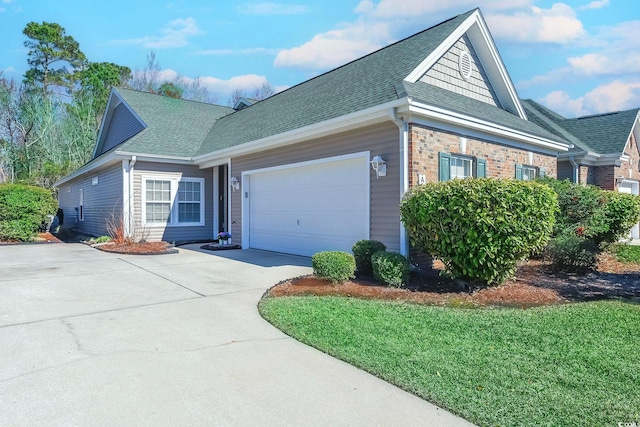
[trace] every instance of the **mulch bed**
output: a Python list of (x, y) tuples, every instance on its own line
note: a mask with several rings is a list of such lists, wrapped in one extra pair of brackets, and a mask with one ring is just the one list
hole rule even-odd
[(603, 254), (599, 260), (597, 271), (584, 275), (576, 275), (551, 272), (549, 263), (539, 260), (529, 260), (519, 267), (516, 277), (499, 286), (468, 291), (460, 290), (456, 283), (437, 274), (442, 266), (435, 263), (433, 273), (425, 276), (413, 275), (407, 289), (398, 289), (382, 286), (369, 279), (359, 279), (339, 284), (334, 284), (312, 276), (304, 276), (286, 281), (275, 286), (268, 291), (268, 296), (317, 295), (334, 295), (370, 299), (380, 299), (434, 305), (466, 307), (504, 306), (525, 308), (578, 301), (613, 298), (625, 298), (640, 301), (640, 265), (619, 263), (609, 254)]
[(120, 244), (112, 243), (108, 243), (92, 245), (93, 247), (102, 251), (120, 254), (147, 255), (158, 255), (178, 253), (178, 250), (176, 249), (170, 244), (166, 242), (143, 242)]

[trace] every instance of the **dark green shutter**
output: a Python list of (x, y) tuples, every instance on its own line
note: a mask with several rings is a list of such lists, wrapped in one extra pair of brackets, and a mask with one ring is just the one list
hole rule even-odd
[(515, 178), (518, 180), (522, 180), (523, 178), (522, 169), (522, 165), (518, 164), (516, 164), (515, 167)]
[(546, 176), (546, 169), (544, 168), (540, 168), (539, 171), (539, 177), (543, 178), (544, 177)]
[(445, 181), (450, 180), (450, 159), (451, 157), (449, 153), (439, 152), (439, 181)]
[(486, 159), (482, 159), (478, 158), (476, 161), (476, 178), (484, 178), (487, 176), (486, 169)]

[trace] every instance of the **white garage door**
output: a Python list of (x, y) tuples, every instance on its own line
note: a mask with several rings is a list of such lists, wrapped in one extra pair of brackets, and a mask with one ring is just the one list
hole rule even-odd
[[(637, 182), (629, 181), (625, 181), (620, 184), (618, 188), (619, 192), (632, 194), (639, 195), (639, 185)], [(634, 239), (640, 239), (640, 225), (636, 224), (631, 231), (630, 237)]]
[(341, 250), (349, 252), (356, 241), (368, 238), (369, 232), (369, 175), (367, 158), (360, 157), (343, 160), (291, 167), (249, 175), (249, 213), (249, 247), (259, 249), (309, 256), (319, 251), (328, 250)]

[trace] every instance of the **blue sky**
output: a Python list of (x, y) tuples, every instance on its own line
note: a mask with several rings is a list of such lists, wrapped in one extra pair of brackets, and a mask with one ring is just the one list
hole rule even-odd
[(167, 79), (179, 74), (188, 79), (198, 77), (218, 103), (225, 104), (232, 91), (237, 88), (251, 92), (266, 80), (279, 90), (288, 87), (475, 7), (480, 7), (512, 79), (521, 97), (534, 99), (569, 117), (640, 107), (640, 4), (635, 0), (568, 0), (564, 2), (525, 0), (452, 0), (448, 1), (418, 0), (363, 0), (225, 1), (183, 0), (163, 1), (113, 0), (106, 2), (79, 0), (38, 1), (34, 0), (0, 0), (0, 69), (6, 77), (21, 79), (27, 67), (27, 57), (22, 30), (29, 21), (59, 23), (78, 41), (89, 60), (114, 62), (135, 69), (143, 69), (146, 55), (154, 51)]

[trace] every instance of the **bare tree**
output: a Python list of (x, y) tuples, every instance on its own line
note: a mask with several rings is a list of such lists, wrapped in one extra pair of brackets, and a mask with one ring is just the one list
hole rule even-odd
[(267, 81), (266, 81), (260, 86), (262, 87), (257, 88), (254, 90), (252, 98), (255, 99), (259, 101), (263, 100), (271, 96), (275, 93), (275, 91), (271, 84)]
[(161, 70), (160, 65), (156, 58), (156, 53), (152, 50), (146, 57), (146, 64), (143, 70), (136, 69), (133, 74), (131, 80), (129, 81), (129, 85), (132, 89), (154, 93), (157, 93), (159, 75)]
[(232, 107), (234, 107), (239, 100), (246, 97), (245, 91), (242, 89), (236, 88), (230, 97), (227, 102), (227, 106)]

